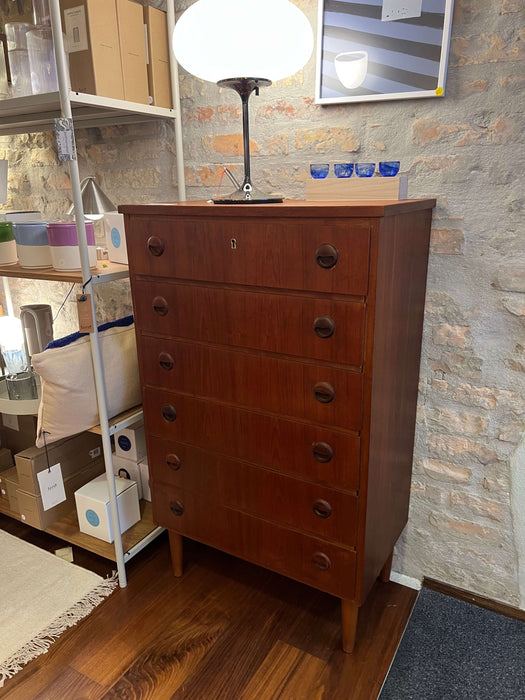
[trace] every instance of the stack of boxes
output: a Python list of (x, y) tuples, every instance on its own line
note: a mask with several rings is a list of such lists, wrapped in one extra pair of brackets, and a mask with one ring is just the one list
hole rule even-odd
[(71, 83), (71, 87), (75, 91), (168, 108), (172, 107), (168, 46), (168, 38), (166, 13), (151, 7), (144, 7), (130, 0), (61, 0), (62, 20), (68, 43)]
[[(110, 542), (114, 540), (109, 503), (109, 494), (104, 462), (101, 437), (87, 431), (72, 437), (52, 443), (45, 448), (35, 448), (36, 422), (33, 416), (3, 416), (0, 428), (0, 440), (5, 447), (0, 448), (0, 512), (17, 516), (27, 524), (41, 530), (47, 529), (57, 520), (71, 513), (76, 506), (80, 531)], [(115, 434), (115, 452), (113, 456), (120, 526), (123, 533), (141, 518), (139, 499), (151, 500), (143, 422), (139, 422)], [(48, 509), (44, 509), (38, 475), (58, 463), (60, 464), (66, 500)]]
[(139, 498), (147, 501), (151, 501), (151, 496), (149, 484), (149, 473), (146, 453), (146, 449), (144, 425), (141, 420), (129, 427), (120, 431), (115, 434), (115, 451), (113, 457), (113, 463), (115, 475), (119, 477), (135, 480), (138, 484)]
[[(151, 500), (146, 452), (144, 424), (140, 421), (114, 434), (115, 450), (113, 457), (113, 462), (121, 534), (140, 520), (139, 499)], [(110, 511), (108, 486), (104, 475), (83, 486), (75, 495), (80, 531), (109, 542), (113, 541), (114, 537)]]
[[(53, 443), (46, 448), (38, 448), (34, 446), (36, 432), (32, 432), (31, 441), (33, 445), (17, 451), (16, 440), (5, 442), (5, 425), (2, 431), (2, 441), (13, 449), (4, 448), (0, 449), (0, 499), (3, 506), (2, 510), (19, 516), (22, 521), (38, 529), (46, 529), (58, 519), (74, 510), (74, 492), (85, 483), (104, 471), (101, 437), (87, 432)], [(49, 509), (44, 509), (38, 478), (38, 474), (58, 463), (60, 463), (66, 497), (65, 501)], [(28, 434), (22, 429), (18, 431), (18, 444), (27, 445)], [(12, 452), (14, 453), (14, 467)]]
[[(87, 432), (53, 443), (46, 448), (31, 447), (14, 455), (18, 480), (17, 495), (20, 518), (26, 523), (38, 529), (45, 529), (58, 519), (74, 510), (74, 493), (81, 486), (96, 476), (104, 472), (104, 462), (102, 454), (102, 445), (100, 436)], [(60, 462), (66, 500), (49, 509), (44, 510), (38, 477), (38, 473)]]

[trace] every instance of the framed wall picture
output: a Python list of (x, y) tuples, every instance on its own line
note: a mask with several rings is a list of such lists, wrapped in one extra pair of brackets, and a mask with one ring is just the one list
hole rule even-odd
[(452, 20), (453, 0), (319, 0), (316, 77), (316, 103), (322, 104), (444, 96), (444, 92)]

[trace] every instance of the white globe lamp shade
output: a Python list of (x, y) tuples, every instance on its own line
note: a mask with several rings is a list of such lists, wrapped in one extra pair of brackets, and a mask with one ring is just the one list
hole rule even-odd
[(263, 78), (275, 81), (292, 75), (302, 68), (311, 56), (314, 40), (312, 27), (303, 12), (288, 0), (198, 0), (182, 14), (175, 27), (172, 40), (174, 53), (179, 64), (190, 73), (201, 79), (215, 83), (223, 79), (243, 77)]

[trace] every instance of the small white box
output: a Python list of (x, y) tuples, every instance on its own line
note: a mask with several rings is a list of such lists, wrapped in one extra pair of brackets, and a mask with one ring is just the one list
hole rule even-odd
[(108, 213), (104, 215), (104, 225), (106, 236), (106, 243), (108, 251), (108, 259), (111, 261), (124, 264), (128, 264), (128, 259), (123, 215), (118, 213)]
[(151, 493), (149, 479), (149, 469), (148, 462), (147, 458), (145, 458), (139, 462), (140, 477), (142, 489), (142, 498), (147, 501), (151, 502)]
[(138, 496), (139, 500), (143, 498), (143, 491), (141, 481), (141, 475), (139, 463), (119, 456), (113, 453), (112, 457), (113, 459), (113, 471), (117, 477), (134, 481), (137, 483)]
[[(80, 531), (98, 538), (110, 543), (114, 540), (109, 501), (109, 490), (105, 473), (89, 482), (75, 492), (75, 498)], [(140, 520), (140, 509), (136, 482), (125, 479), (115, 478), (121, 534)]]
[(141, 420), (129, 427), (116, 432), (114, 436), (115, 444), (115, 454), (138, 463), (142, 458), (146, 456), (146, 450), (144, 426)]

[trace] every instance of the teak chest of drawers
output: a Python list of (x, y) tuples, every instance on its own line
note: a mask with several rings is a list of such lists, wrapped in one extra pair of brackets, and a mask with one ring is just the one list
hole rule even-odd
[(407, 521), (431, 216), (434, 199), (396, 202), (354, 203), (311, 203), (292, 201), (274, 205), (218, 205), (197, 202), (120, 207), (124, 213), (138, 345), (154, 515), (156, 522), (169, 530), (174, 572), (182, 574), (182, 536), (192, 538), (340, 597), (342, 601), (343, 649), (353, 650), (358, 611), (377, 577), (388, 580), (393, 547)]

